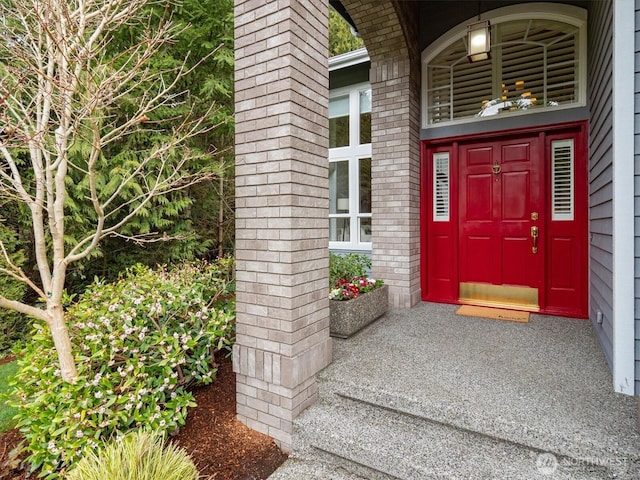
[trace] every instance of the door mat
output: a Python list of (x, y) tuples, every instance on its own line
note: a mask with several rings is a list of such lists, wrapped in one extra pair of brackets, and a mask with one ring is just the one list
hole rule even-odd
[(487, 307), (483, 307), (467, 305), (462, 305), (456, 312), (456, 314), (460, 315), (476, 317), (518, 322), (523, 323), (527, 323), (529, 320), (529, 312), (520, 311)]

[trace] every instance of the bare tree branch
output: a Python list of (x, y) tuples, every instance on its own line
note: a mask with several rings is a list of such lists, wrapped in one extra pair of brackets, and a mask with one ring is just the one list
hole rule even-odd
[(194, 235), (167, 235), (166, 233), (160, 236), (158, 232), (150, 232), (150, 233), (132, 236), (133, 235), (125, 235), (115, 232), (112, 236), (121, 238), (127, 241), (130, 241), (140, 246), (144, 246), (145, 244), (149, 244), (162, 242), (186, 240), (186, 239), (193, 238)]
[(0, 308), (5, 308), (13, 310), (24, 314), (29, 315), (35, 318), (48, 322), (49, 320), (45, 310), (35, 307), (30, 306), (18, 301), (10, 300), (1, 295), (0, 296)]
[[(0, 305), (47, 321), (51, 328), (65, 380), (73, 381), (76, 375), (63, 315), (62, 298), (68, 266), (90, 255), (105, 237), (116, 236), (144, 244), (167, 239), (121, 232), (126, 223), (152, 206), (155, 198), (183, 189), (214, 176), (213, 172), (190, 166), (208, 155), (182, 147), (190, 139), (203, 135), (215, 127), (207, 124), (216, 106), (202, 116), (189, 112), (178, 122), (158, 119), (164, 111), (189, 101), (189, 93), (180, 88), (184, 79), (213, 55), (215, 50), (194, 62), (187, 53), (181, 63), (162, 69), (152, 64), (152, 58), (188, 26), (175, 26), (168, 18), (161, 18), (153, 27), (145, 8), (152, 4), (147, 0), (94, 0), (62, 1), (8, 0), (0, 5), (0, 129), (0, 196), (4, 200), (17, 201), (29, 207), (39, 279), (36, 283), (11, 261), (4, 246), (0, 247), (5, 263), (0, 272), (25, 283), (47, 302), (41, 309), (0, 297)], [(144, 133), (153, 134), (153, 145), (135, 154), (135, 160), (118, 166), (113, 175), (120, 183), (112, 182), (104, 189), (104, 168), (110, 171), (115, 149), (131, 136)], [(144, 33), (139, 41), (116, 53), (110, 47), (120, 28), (137, 25)], [(69, 202), (80, 202), (88, 219), (69, 242)], [(138, 101), (123, 119), (121, 104), (130, 104), (133, 97)], [(172, 125), (172, 132), (165, 132), (167, 123)], [(160, 131), (166, 138), (160, 141)]]

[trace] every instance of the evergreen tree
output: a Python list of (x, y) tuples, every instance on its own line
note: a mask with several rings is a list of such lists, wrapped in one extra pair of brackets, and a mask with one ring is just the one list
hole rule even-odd
[(330, 8), (329, 13), (329, 55), (333, 56), (359, 49), (365, 46), (362, 39), (353, 35), (350, 25), (334, 10)]
[[(169, 13), (173, 23), (181, 28), (171, 43), (165, 45), (160, 54), (149, 63), (149, 68), (157, 71), (178, 66), (187, 57), (186, 64), (190, 69), (197, 64), (198, 68), (182, 79), (176, 90), (190, 92), (172, 107), (159, 110), (154, 120), (162, 123), (163, 129), (136, 133), (112, 145), (113, 156), (132, 157), (155, 141), (161, 141), (182, 117), (189, 114), (207, 115), (205, 124), (216, 128), (189, 139), (187, 145), (206, 154), (215, 146), (215, 157), (204, 155), (196, 168), (205, 168), (213, 162), (217, 165), (217, 175), (183, 190), (156, 197), (147, 208), (142, 210), (124, 226), (121, 235), (109, 237), (103, 241), (92, 257), (74, 266), (70, 273), (69, 290), (76, 292), (82, 290), (86, 282), (97, 276), (111, 280), (126, 268), (135, 263), (154, 265), (206, 256), (212, 257), (233, 252), (234, 216), (233, 105), (233, 0), (185, 0), (178, 4), (148, 6), (149, 16), (157, 22)], [(108, 46), (108, 55), (116, 56), (121, 49), (136, 42), (143, 28), (139, 26), (137, 30), (130, 27), (122, 28), (117, 35), (117, 40)], [(119, 114), (126, 118), (136, 107), (136, 99), (149, 85), (142, 85), (118, 106)], [(79, 218), (85, 218), (91, 211), (82, 213)], [(150, 235), (145, 239), (138, 238), (140, 234)]]
[[(38, 319), (48, 324), (57, 350), (62, 379), (74, 383), (77, 374), (65, 321), (65, 288), (70, 266), (94, 257), (101, 242), (115, 237), (144, 244), (158, 240), (158, 228), (185, 212), (191, 202), (179, 194), (206, 180), (218, 178), (219, 167), (210, 136), (216, 125), (225, 120), (225, 109), (213, 102), (215, 95), (224, 95), (225, 84), (206, 76), (201, 90), (192, 90), (188, 77), (208, 62), (230, 63), (222, 49), (211, 50), (200, 32), (189, 38), (187, 22), (180, 19), (180, 10), (167, 3), (144, 0), (96, 0), (89, 2), (58, 0), (43, 3), (35, 0), (0, 0), (0, 168), (0, 204), (16, 206), (29, 215), (37, 275), (32, 275), (10, 256), (7, 238), (0, 238), (1, 274), (26, 284), (40, 300), (38, 304), (12, 299), (0, 290), (0, 306)], [(183, 7), (189, 15), (198, 14), (197, 3)], [(172, 51), (178, 38), (188, 39), (181, 48)]]

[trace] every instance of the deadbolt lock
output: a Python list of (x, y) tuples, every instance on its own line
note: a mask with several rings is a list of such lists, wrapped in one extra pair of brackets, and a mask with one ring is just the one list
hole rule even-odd
[(532, 212), (531, 215), (531, 220), (538, 220), (539, 214), (538, 216), (538, 212)]

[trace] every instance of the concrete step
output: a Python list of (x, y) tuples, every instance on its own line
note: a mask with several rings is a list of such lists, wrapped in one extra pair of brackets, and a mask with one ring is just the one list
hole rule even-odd
[[(581, 429), (555, 428), (547, 422), (534, 423), (521, 421), (508, 415), (500, 416), (488, 415), (470, 399), (464, 402), (457, 402), (450, 397), (445, 405), (440, 398), (429, 398), (428, 394), (420, 398), (361, 385), (324, 380), (319, 383), (322, 407), (332, 409), (353, 403), (387, 410), (399, 415), (474, 435), (498, 440), (502, 443), (520, 446), (535, 453), (535, 457), (544, 453), (551, 454), (566, 464), (575, 465), (589, 465), (600, 471), (597, 467), (605, 467), (605, 471), (622, 476), (616, 478), (640, 478), (640, 458), (638, 454), (637, 436), (626, 439), (616, 434), (616, 425), (609, 425), (610, 431), (590, 430), (588, 424)], [(614, 478), (608, 476), (599, 478)]]
[(342, 468), (333, 466), (318, 459), (301, 459), (293, 457), (285, 462), (278, 470), (268, 477), (271, 480), (369, 480), (370, 477), (363, 477), (350, 472)]
[(288, 478), (329, 478), (337, 472), (349, 478), (375, 480), (419, 479), (473, 480), (640, 479), (640, 436), (636, 430), (636, 399), (611, 392), (611, 377), (590, 327), (583, 322), (538, 316), (525, 327), (457, 318), (451, 306), (421, 305), (405, 315), (398, 312), (346, 341), (334, 341), (334, 363), (318, 374), (320, 401), (295, 420), (293, 461), (301, 462), (320, 474), (292, 476)]
[[(479, 432), (436, 421), (385, 406), (378, 405), (340, 394), (307, 410), (296, 421), (294, 451), (291, 458), (337, 469), (352, 476), (321, 476), (317, 478), (362, 478), (380, 480), (395, 479), (418, 480), (422, 479), (481, 480), (547, 480), (552, 479), (591, 480), (637, 478), (630, 470), (630, 464), (621, 465), (612, 458), (598, 457), (574, 457), (533, 447), (524, 443), (492, 436)], [(296, 478), (316, 478), (301, 476)]]

